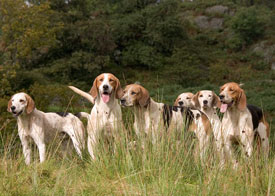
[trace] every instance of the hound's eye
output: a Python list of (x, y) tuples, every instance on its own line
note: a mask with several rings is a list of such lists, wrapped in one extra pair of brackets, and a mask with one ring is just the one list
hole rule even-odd
[(188, 99), (192, 99), (189, 97), (185, 98)]
[(203, 97), (203, 95), (198, 96), (201, 97)]
[(103, 78), (101, 78), (100, 81), (101, 83), (103, 80)]
[(18, 101), (22, 103), (25, 101), (21, 99)]
[(208, 96), (211, 97), (211, 95)]
[(234, 89), (230, 88), (229, 91), (234, 91)]
[(123, 93), (125, 94), (126, 92), (124, 89)]
[(111, 79), (108, 81), (112, 82), (115, 80)]
[(133, 91), (132, 90), (131, 95), (135, 95), (137, 93)]

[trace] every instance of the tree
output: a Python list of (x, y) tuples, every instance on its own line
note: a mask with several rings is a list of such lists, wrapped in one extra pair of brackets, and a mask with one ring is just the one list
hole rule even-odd
[[(36, 5), (30, 5), (21, 0), (0, 0), (0, 22), (1, 32), (0, 41), (1, 45), (0, 50), (6, 54), (2, 57), (1, 68), (1, 84), (5, 83), (13, 77), (17, 68), (30, 69), (30, 65), (35, 64), (36, 61), (46, 55), (50, 49), (54, 47), (57, 43), (56, 36), (57, 32), (61, 30), (63, 26), (61, 22), (55, 20), (56, 13), (52, 10), (47, 2)], [(13, 74), (9, 74), (12, 69)]]

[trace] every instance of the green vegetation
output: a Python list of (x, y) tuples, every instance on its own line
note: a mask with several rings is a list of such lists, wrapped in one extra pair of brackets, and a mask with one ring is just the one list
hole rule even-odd
[[(0, 138), (0, 195), (118, 195), (184, 195), (265, 195), (275, 193), (274, 161), (275, 137), (274, 131), (275, 121), (275, 71), (270, 69), (275, 57), (275, 4), (273, 0), (197, 0), (193, 2), (177, 0), (74, 0), (67, 1), (59, 0), (46, 1), (30, 0), (31, 5), (27, 5), (21, 0), (0, 0)], [(187, 91), (196, 92), (202, 89), (210, 89), (218, 93), (220, 84), (230, 81), (244, 83), (244, 87), (249, 103), (263, 107), (271, 126), (271, 154), (268, 162), (264, 162), (256, 156), (250, 161), (244, 160), (240, 154), (241, 167), (235, 172), (228, 164), (223, 171), (218, 168), (218, 163), (211, 148), (206, 166), (201, 166), (196, 154), (196, 139), (187, 133), (179, 146), (174, 138), (162, 141), (154, 148), (147, 142), (144, 151), (139, 144), (135, 150), (127, 148), (127, 141), (134, 140), (131, 129), (132, 121), (131, 111), (123, 108), (126, 131), (122, 131), (120, 140), (116, 141), (118, 148), (117, 153), (113, 154), (99, 147), (100, 158), (94, 162), (79, 160), (76, 155), (64, 158), (54, 151), (48, 151), (49, 160), (42, 164), (35, 163), (28, 167), (24, 165), (20, 141), (17, 135), (15, 119), (6, 112), (7, 102), (11, 95), (20, 91), (28, 92), (35, 100), (37, 108), (46, 111), (90, 111), (92, 105), (72, 92), (65, 86), (74, 85), (88, 92), (95, 77), (102, 72), (113, 72), (120, 80), (123, 86), (138, 81), (147, 88), (154, 99), (171, 104), (180, 93)]]
[[(87, 157), (83, 160), (79, 159), (76, 153), (69, 157), (64, 158), (52, 147), (48, 148), (48, 160), (41, 164), (38, 163), (38, 152), (34, 153), (36, 161), (29, 166), (25, 165), (20, 144), (16, 141), (18, 137), (14, 134), (8, 139), (1, 135), (1, 138), (6, 140), (2, 147), (0, 166), (1, 166), (0, 177), (0, 192), (5, 195), (214, 195), (272, 195), (275, 193), (274, 184), (275, 178), (274, 174), (275, 164), (273, 151), (269, 160), (265, 161), (258, 157), (257, 153), (249, 160), (239, 152), (240, 167), (235, 171), (230, 164), (221, 169), (214, 149), (209, 149), (207, 159), (202, 162), (199, 161), (199, 157), (197, 145), (197, 140), (191, 132), (183, 131), (180, 140), (175, 139), (180, 135), (174, 133), (164, 134), (156, 145), (151, 144), (151, 138), (143, 137), (138, 141), (131, 132), (131, 126), (126, 126), (127, 129), (118, 131), (118, 135), (114, 141), (117, 151), (113, 153), (107, 149), (104, 142), (100, 142), (97, 147), (97, 160), (91, 162), (86, 151)], [(136, 145), (129, 145), (129, 141), (137, 140)], [(131, 121), (129, 115), (123, 117), (127, 117), (127, 122)], [(2, 128), (1, 133), (8, 131)], [(16, 132), (14, 126), (12, 131)]]

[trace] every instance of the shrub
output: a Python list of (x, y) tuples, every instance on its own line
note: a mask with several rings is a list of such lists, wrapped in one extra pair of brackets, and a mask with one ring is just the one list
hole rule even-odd
[(250, 7), (252, 8), (243, 9), (232, 18), (232, 22), (231, 27), (236, 36), (238, 37), (245, 42), (246, 45), (250, 44), (256, 39), (260, 37), (264, 34), (264, 28), (263, 23), (258, 19), (257, 14), (255, 7)]

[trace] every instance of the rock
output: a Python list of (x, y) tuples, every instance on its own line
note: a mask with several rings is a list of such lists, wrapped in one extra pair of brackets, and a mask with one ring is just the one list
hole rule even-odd
[(214, 30), (221, 29), (223, 26), (224, 19), (222, 18), (215, 18), (209, 19), (209, 17), (205, 16), (197, 16), (194, 20), (197, 25), (200, 29), (212, 29)]
[(271, 69), (274, 70), (275, 70), (275, 44), (271, 45), (267, 41), (263, 41), (255, 45), (253, 49), (252, 49), (254, 53), (263, 57), (265, 62), (271, 65)]
[(206, 16), (197, 16), (194, 20), (197, 25), (200, 29), (205, 29), (209, 27), (209, 23), (208, 19), (210, 19)]
[(220, 18), (213, 18), (209, 23), (209, 28), (212, 29), (221, 29), (223, 26), (224, 19)]
[(229, 8), (227, 6), (219, 5), (215, 5), (217, 6), (213, 6), (206, 9), (206, 13), (211, 14), (225, 14), (229, 13)]

